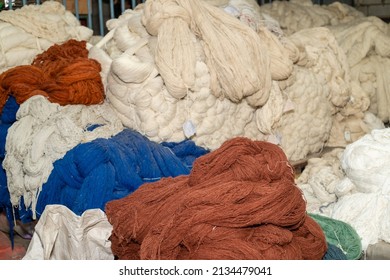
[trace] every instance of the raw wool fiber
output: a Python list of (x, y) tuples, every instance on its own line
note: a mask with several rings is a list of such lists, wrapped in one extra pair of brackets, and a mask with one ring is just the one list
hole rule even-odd
[(35, 227), (35, 231), (23, 260), (113, 260), (114, 258), (111, 249), (111, 243), (109, 240), (112, 228), (104, 212), (99, 209), (91, 209), (86, 211), (80, 215), (76, 215), (63, 205), (48, 205)]
[(19, 104), (31, 97), (38, 94), (46, 97), (51, 101), (61, 105), (74, 104), (83, 104), (87, 105), (103, 103), (105, 96), (103, 85), (100, 74), (101, 66), (96, 60), (88, 58), (88, 52), (85, 41), (77, 41), (72, 39), (60, 45), (54, 45), (34, 59), (32, 65), (18, 66), (8, 70), (0, 75), (0, 113), (9, 95), (14, 96)]
[[(53, 168), (53, 162), (63, 157), (68, 150), (83, 142), (88, 142), (98, 138), (108, 138), (123, 130), (122, 124), (108, 103), (104, 103), (100, 105), (68, 105), (64, 106), (48, 101), (43, 95), (34, 95), (21, 104), (16, 116), (17, 120), (8, 130), (6, 142), (6, 154), (3, 163), (3, 167), (6, 171), (12, 206), (19, 206), (23, 195), (25, 207), (31, 207), (34, 216), (36, 203), (42, 184), (46, 182)], [(92, 130), (88, 129), (95, 126), (99, 126)]]
[(124, 198), (106, 203), (106, 213), (109, 221), (113, 226), (111, 240), (113, 253), (120, 259), (322, 259), (327, 249), (324, 233), (316, 222), (305, 213), (306, 204), (299, 189), (295, 186), (293, 170), (282, 150), (272, 143), (261, 141), (252, 141), (246, 138), (238, 137), (227, 141), (219, 148), (195, 160), (193, 168), (189, 176), (181, 176), (174, 178), (164, 178), (157, 182), (144, 184), (132, 194)]
[(345, 254), (347, 259), (352, 260), (357, 260), (361, 258), (362, 252), (362, 246), (360, 238), (355, 229), (350, 225), (341, 221), (337, 220), (321, 215), (310, 213), (309, 212), (309, 216), (315, 220), (319, 224), (323, 230), (325, 234), (327, 242), (335, 246), (341, 250)]
[[(159, 46), (163, 33), (152, 37), (142, 23), (148, 21), (148, 31), (154, 19), (159, 26), (158, 15), (151, 17), (142, 8), (133, 10), (128, 10), (118, 19), (108, 21), (107, 26), (111, 30), (102, 41), (98, 43), (106, 53), (101, 62), (112, 66), (107, 74), (107, 98), (113, 105), (125, 126), (139, 131), (150, 139), (157, 142), (169, 141), (176, 142), (191, 138), (197, 145), (210, 149), (216, 149), (226, 140), (239, 135), (254, 137), (261, 139), (265, 138), (257, 129), (253, 131), (256, 126), (254, 119), (255, 108), (247, 102), (253, 95), (247, 97), (243, 95), (234, 97), (226, 93), (226, 98), (215, 96), (220, 94), (214, 91), (216, 79), (218, 75), (209, 65), (216, 58), (206, 58), (210, 54), (205, 45), (207, 41), (215, 43), (213, 36), (203, 38), (194, 31), (188, 30), (190, 38), (188, 43), (194, 47), (183, 50), (192, 54), (182, 54), (169, 58), (166, 52), (159, 51)], [(287, 60), (284, 58), (276, 59), (278, 55), (287, 52), (280, 49), (282, 44), (276, 44), (277, 39), (268, 41), (272, 48), (258, 42), (260, 36), (243, 23), (222, 11), (218, 11), (207, 6), (206, 10), (213, 15), (222, 18), (229, 17), (228, 22), (237, 26), (232, 30), (243, 30), (251, 36), (257, 37), (250, 45), (253, 49), (248, 54), (256, 53), (264, 56), (268, 51), (268, 55), (275, 63)], [(188, 68), (192, 67), (190, 71), (184, 71), (187, 86), (184, 96), (182, 90), (169, 88), (166, 84), (173, 85), (179, 85), (184, 83), (165, 81), (172, 78), (171, 73), (163, 74), (159, 73), (166, 68), (157, 64), (157, 59), (177, 59), (183, 55), (187, 58), (194, 57), (194, 63), (186, 63), (182, 66)], [(257, 100), (268, 98), (269, 90), (278, 90), (278, 86), (274, 80), (271, 84), (271, 76), (280, 74), (269, 71), (259, 76), (267, 76), (267, 94)], [(241, 64), (233, 65), (231, 61), (222, 61), (223, 66), (229, 65), (235, 73)], [(278, 105), (278, 113), (282, 111), (287, 100), (281, 94), (281, 99)], [(269, 30), (262, 29), (265, 38), (274, 36)], [(274, 123), (277, 116), (268, 116), (268, 123)], [(285, 68), (292, 70), (292, 63), (287, 57), (288, 63)], [(199, 9), (194, 0), (188, 3)], [(91, 48), (90, 53), (97, 53), (96, 48)], [(150, 1), (151, 5), (157, 5), (157, 1)], [(218, 42), (219, 47), (229, 46)], [(270, 50), (275, 50), (276, 54), (270, 55)], [(237, 53), (233, 61), (241, 57)], [(182, 13), (186, 10), (177, 7)], [(235, 100), (242, 99), (236, 103), (229, 99)], [(251, 45), (257, 41), (260, 45)], [(233, 43), (240, 39), (235, 37)], [(221, 28), (213, 28), (214, 32)], [(266, 65), (264, 71), (270, 68)], [(167, 28), (160, 28), (161, 32)], [(183, 45), (177, 41), (178, 46)], [(244, 79), (247, 84), (248, 80)]]
[(63, 6), (58, 3), (46, 1), (40, 5), (29, 5), (17, 10), (4, 10), (0, 12), (0, 73), (19, 65), (30, 65), (36, 56), (46, 50), (54, 44), (61, 44), (70, 39), (90, 41), (93, 31), (81, 25), (75, 16), (70, 12), (65, 10)]
[(107, 139), (99, 138), (87, 143), (82, 143), (67, 152), (63, 158), (54, 162), (53, 169), (47, 181), (42, 187), (36, 207), (37, 216), (41, 215), (47, 205), (54, 204), (62, 204), (78, 215), (89, 209), (99, 208), (104, 210), (106, 202), (127, 196), (144, 183), (157, 181), (164, 177), (175, 177), (181, 175), (188, 175), (192, 167), (193, 160), (208, 151), (194, 145), (192, 141), (188, 140), (180, 143), (166, 143), (165, 146), (152, 142), (137, 132), (126, 129)]
[(346, 4), (339, 2), (335, 2), (328, 5), (321, 5), (315, 4), (310, 0), (296, 0), (292, 1), (273, 1), (260, 6), (261, 12), (269, 15), (280, 23), (281, 28), (286, 34), (290, 35), (300, 30), (309, 28), (335, 25), (348, 22), (358, 18), (364, 17), (364, 14), (356, 9)]

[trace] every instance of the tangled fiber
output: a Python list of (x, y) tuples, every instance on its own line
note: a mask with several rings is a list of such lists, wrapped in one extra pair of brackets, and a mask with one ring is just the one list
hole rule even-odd
[(183, 174), (188, 175), (195, 158), (208, 152), (204, 149), (199, 147), (189, 140), (178, 143), (166, 143), (165, 146), (152, 142), (137, 132), (126, 129), (116, 135), (107, 139), (99, 138), (90, 142), (80, 144), (66, 153), (64, 157), (56, 161), (47, 182), (43, 186), (37, 204), (37, 215), (41, 214), (48, 204), (61, 204), (66, 206), (76, 214), (81, 215), (85, 210), (99, 208), (103, 210), (107, 201), (122, 198), (131, 193), (144, 183), (157, 181), (163, 177), (175, 177)]
[(87, 105), (103, 103), (105, 95), (102, 81), (100, 76), (101, 66), (96, 60), (88, 58), (88, 52), (85, 41), (78, 41), (71, 39), (60, 45), (56, 44), (52, 46), (46, 51), (40, 54), (36, 57), (31, 65), (25, 65), (17, 66), (6, 71), (0, 75), (0, 113), (10, 94), (15, 97), (19, 105), (32, 96), (37, 95), (42, 95), (48, 98), (49, 101), (57, 103), (61, 105), (74, 104), (83, 104)]
[(356, 260), (360, 258), (362, 253), (362, 245), (360, 237), (352, 226), (342, 221), (333, 219), (328, 217), (316, 214), (310, 213), (309, 216), (313, 218), (321, 227), (325, 234), (327, 242), (335, 246), (341, 250), (345, 255), (347, 259), (352, 260)]
[(218, 149), (196, 159), (190, 175), (173, 178), (163, 178), (157, 182), (144, 184), (133, 193), (125, 198), (108, 202), (105, 208), (108, 220), (113, 226), (111, 238), (113, 253), (120, 259), (322, 259), (326, 252), (327, 245), (323, 231), (317, 223), (307, 215), (305, 209), (306, 205), (301, 192), (295, 184), (293, 170), (281, 148), (268, 142), (254, 141), (241, 137), (237, 137), (227, 141)]

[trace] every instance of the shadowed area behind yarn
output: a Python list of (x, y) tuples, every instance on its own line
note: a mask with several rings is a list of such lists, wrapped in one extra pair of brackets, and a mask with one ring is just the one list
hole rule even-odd
[(105, 209), (109, 222), (114, 226), (111, 238), (113, 253), (120, 259), (322, 259), (327, 251), (327, 245), (324, 234), (319, 225), (306, 214), (306, 205), (301, 192), (295, 184), (293, 170), (282, 150), (274, 144), (239, 137), (227, 141), (218, 149), (195, 160), (190, 175), (173, 178), (164, 178), (157, 182), (144, 184), (130, 195), (124, 198), (108, 202)]
[(60, 45), (56, 44), (35, 58), (32, 65), (23, 65), (12, 68), (0, 74), (0, 113), (9, 96), (14, 96), (18, 104), (22, 103), (30, 97), (38, 94), (47, 97), (49, 101), (62, 105), (75, 104), (82, 104), (87, 105), (103, 103), (105, 95), (103, 85), (100, 74), (101, 66), (96, 60), (88, 58), (88, 52), (85, 41), (78, 41), (71, 39)]
[(56, 161), (47, 182), (42, 186), (42, 190), (39, 196), (37, 206), (37, 216), (41, 215), (46, 205), (51, 204), (61, 204), (66, 206), (79, 216), (87, 209), (99, 208), (103, 210), (106, 202), (116, 199), (122, 198), (131, 193), (144, 183), (157, 181), (164, 177), (172, 177), (189, 174), (194, 159), (209, 152), (195, 145), (192, 141), (188, 140), (177, 143), (164, 143), (166, 146), (151, 141), (137, 132), (130, 129), (126, 129), (109, 139), (100, 138), (90, 142), (80, 144), (71, 150), (61, 159)]

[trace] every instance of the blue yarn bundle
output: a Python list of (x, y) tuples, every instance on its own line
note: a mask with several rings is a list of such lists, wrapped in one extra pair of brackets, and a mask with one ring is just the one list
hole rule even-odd
[(188, 140), (177, 143), (169, 143), (159, 144), (151, 141), (137, 132), (127, 129), (108, 139), (100, 138), (90, 142), (80, 144), (71, 150), (61, 159), (54, 162), (54, 167), (38, 198), (37, 207), (37, 216), (41, 215), (46, 205), (51, 204), (61, 204), (66, 206), (79, 216), (87, 209), (99, 208), (103, 210), (107, 202), (116, 199), (122, 198), (131, 193), (144, 183), (156, 181), (164, 177), (173, 177), (189, 174), (194, 160), (198, 157), (207, 153), (208, 151), (195, 145), (192, 141)]
[[(12, 244), (12, 248), (14, 245), (14, 234), (13, 230), (14, 224), (14, 220), (20, 220), (24, 223), (31, 222), (31, 212), (22, 207), (23, 208), (13, 208), (10, 200), (10, 196), (7, 185), (7, 179), (5, 170), (1, 166), (0, 173), (0, 212), (3, 211), (6, 213), (7, 219), (9, 223), (10, 229), (10, 237)], [(18, 104), (13, 96), (10, 96), (7, 101), (2, 111), (0, 121), (0, 163), (2, 166), (2, 163), (5, 157), (5, 147), (7, 134), (10, 127), (16, 120), (16, 114), (19, 108), (19, 104)]]
[[(16, 121), (16, 113), (19, 107), (19, 106), (16, 102), (15, 98), (11, 96), (8, 99), (4, 107), (1, 115), (0, 124), (0, 163), (2, 163), (5, 157), (5, 147), (7, 134), (8, 130), (12, 124)], [(5, 171), (1, 165), (0, 176), (0, 209), (12, 208), (10, 201), (10, 198), (7, 186), (7, 180)]]
[(342, 250), (335, 245), (328, 242), (328, 249), (324, 257), (323, 256), (323, 260), (347, 260), (347, 258), (346, 254), (344, 254)]

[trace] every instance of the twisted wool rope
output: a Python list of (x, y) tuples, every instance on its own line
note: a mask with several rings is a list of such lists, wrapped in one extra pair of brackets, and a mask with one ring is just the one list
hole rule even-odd
[(111, 238), (113, 253), (121, 259), (321, 259), (325, 254), (327, 246), (322, 230), (305, 212), (305, 202), (300, 191), (295, 185), (293, 171), (283, 151), (274, 144), (260, 141), (252, 141), (246, 138), (234, 138), (226, 142), (218, 149), (195, 160), (191, 175), (172, 178), (166, 178), (154, 183), (144, 184), (132, 194), (122, 199), (109, 202), (106, 206), (106, 212), (109, 222), (114, 226)]
[(22, 103), (32, 96), (38, 94), (47, 97), (51, 102), (55, 102), (61, 105), (72, 104), (86, 104), (86, 105), (102, 103), (105, 95), (100, 75), (100, 65), (95, 59), (88, 59), (88, 54), (85, 41), (77, 41), (72, 39), (61, 45), (54, 45), (44, 52), (36, 57), (31, 66), (17, 66), (5, 72), (0, 75), (0, 113), (9, 95), (15, 96), (18, 103)]
[(188, 175), (191, 169), (193, 160), (208, 151), (196, 146), (189, 140), (179, 143), (167, 143), (163, 145), (152, 142), (137, 132), (125, 129), (108, 139), (99, 138), (87, 143), (82, 143), (67, 152), (64, 157), (54, 162), (52, 171), (47, 181), (42, 187), (36, 207), (37, 215), (42, 214), (48, 204), (60, 204), (69, 208), (74, 214), (81, 215), (85, 210), (99, 208), (103, 210), (106, 202), (127, 196), (144, 183), (157, 181), (164, 177), (175, 177), (181, 175)]
[(81, 25), (75, 16), (70, 12), (65, 10), (61, 4), (51, 1), (47, 1), (39, 5), (31, 5), (15, 10), (4, 10), (0, 12), (0, 73), (19, 65), (29, 65), (38, 54), (46, 50), (53, 44), (60, 44), (70, 39), (90, 41), (93, 31)]
[[(17, 121), (9, 128), (6, 143), (6, 155), (2, 165), (6, 171), (11, 199), (11, 203), (15, 206), (20, 204), (20, 198), (23, 197), (26, 208), (31, 207), (34, 216), (36, 203), (42, 184), (46, 182), (53, 168), (53, 161), (63, 157), (67, 151), (82, 142), (88, 142), (98, 138), (107, 138), (116, 134), (123, 129), (122, 124), (108, 103), (87, 106), (83, 105), (72, 105), (62, 106), (49, 102), (43, 95), (36, 95), (22, 103), (17, 113)], [(87, 129), (93, 125), (100, 125), (91, 131)]]

